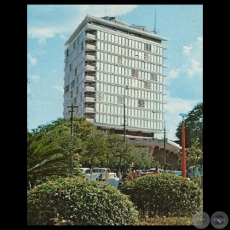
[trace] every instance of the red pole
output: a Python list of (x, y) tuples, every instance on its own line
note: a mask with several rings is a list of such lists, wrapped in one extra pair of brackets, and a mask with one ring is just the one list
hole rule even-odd
[(182, 161), (181, 159), (182, 163), (181, 161), (182, 172), (182, 176), (185, 177), (186, 177), (186, 160), (185, 145), (185, 132), (184, 119), (182, 122)]

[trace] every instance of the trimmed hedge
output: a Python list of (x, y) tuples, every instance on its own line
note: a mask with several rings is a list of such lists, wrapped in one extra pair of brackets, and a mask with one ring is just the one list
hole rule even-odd
[(164, 215), (168, 217), (169, 216), (184, 217), (190, 217), (194, 215), (197, 211), (201, 211), (202, 205), (203, 194), (197, 183), (182, 177), (172, 174), (165, 173), (161, 174), (152, 174), (137, 178), (136, 180), (130, 181), (122, 184), (120, 188), (119, 188), (121, 192), (129, 196), (131, 200), (137, 208), (141, 216), (147, 215), (152, 216), (158, 215), (160, 216)]
[(53, 225), (60, 222), (65, 225), (137, 225), (138, 221), (138, 213), (133, 204), (128, 198), (127, 196), (120, 194), (120, 191), (110, 185), (94, 181), (81, 180), (77, 178), (66, 178), (46, 182), (41, 184), (27, 192), (27, 225)]

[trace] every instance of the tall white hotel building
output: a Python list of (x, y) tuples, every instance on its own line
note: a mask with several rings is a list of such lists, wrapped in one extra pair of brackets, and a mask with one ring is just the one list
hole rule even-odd
[[(164, 139), (164, 114), (165, 96), (166, 94), (164, 81), (165, 77), (164, 70), (164, 59), (167, 58), (163, 53), (167, 47), (162, 43), (168, 40), (154, 32), (145, 30), (145, 27), (128, 24), (114, 17), (110, 17), (106, 16), (101, 18), (87, 15), (70, 37), (65, 43), (64, 92), (63, 115), (65, 119), (71, 116), (69, 105), (76, 105), (74, 116), (83, 116), (90, 122), (94, 123), (98, 129), (111, 133), (126, 135), (135, 144), (148, 146), (152, 152), (157, 145), (163, 147), (161, 140)], [(175, 143), (171, 143), (167, 139), (167, 148), (171, 151), (177, 151), (178, 147)]]

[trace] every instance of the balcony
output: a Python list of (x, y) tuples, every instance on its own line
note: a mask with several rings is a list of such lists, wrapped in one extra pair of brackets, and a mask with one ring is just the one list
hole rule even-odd
[(96, 50), (96, 46), (94, 45), (88, 44), (87, 43), (85, 47), (86, 51), (94, 50), (95, 51)]
[(86, 54), (85, 58), (87, 62), (88, 61), (95, 61), (96, 59), (97, 58), (93, 55)]
[(87, 86), (85, 88), (85, 92), (95, 92), (95, 87)]
[(95, 113), (95, 109), (90, 107), (85, 107), (84, 113)]
[(95, 102), (95, 98), (93, 97), (85, 97), (85, 102)]
[(85, 81), (95, 81), (95, 77), (93, 76), (86, 75), (85, 77)]
[(88, 64), (86, 64), (85, 67), (85, 71), (95, 71), (96, 69), (96, 67)]
[(86, 40), (95, 40), (96, 38), (96, 36), (90, 33), (87, 33), (86, 36)]

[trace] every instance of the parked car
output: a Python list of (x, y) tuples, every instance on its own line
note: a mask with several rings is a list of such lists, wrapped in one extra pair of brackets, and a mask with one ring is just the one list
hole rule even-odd
[(146, 174), (153, 174), (155, 172), (156, 168), (151, 168), (147, 170)]
[(117, 177), (111, 177), (106, 179), (105, 179), (104, 183), (108, 183), (108, 184), (112, 185), (112, 186), (117, 188), (120, 182), (120, 179)]
[[(147, 170), (146, 174), (154, 174), (156, 170), (156, 168), (151, 168)], [(158, 173), (162, 173), (165, 171), (163, 169), (159, 169), (158, 167), (157, 171), (158, 169)]]
[(144, 173), (145, 172), (141, 169), (136, 169), (138, 170), (135, 170), (138, 175), (140, 175)]
[(170, 172), (176, 175), (182, 176), (182, 171), (178, 170), (173, 170)]
[(93, 180), (100, 180), (104, 181), (107, 178), (116, 178), (117, 176), (115, 172), (111, 172), (110, 168), (94, 168), (93, 167), (92, 172), (87, 173), (85, 176), (86, 179)]
[(82, 174), (83, 178), (88, 179), (90, 179), (90, 168), (80, 168), (80, 170)]
[(194, 166), (190, 166), (187, 170), (187, 177), (191, 178), (191, 177), (203, 175), (202, 169), (199, 167)]

